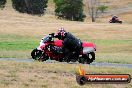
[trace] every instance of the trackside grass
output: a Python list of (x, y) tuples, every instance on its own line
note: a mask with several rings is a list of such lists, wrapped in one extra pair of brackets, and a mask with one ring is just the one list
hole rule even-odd
[[(96, 56), (96, 61), (99, 62), (107, 62), (124, 63), (130, 63), (132, 62), (131, 57), (132, 59), (132, 55), (130, 54), (132, 50), (132, 46), (131, 48), (132, 43), (131, 39), (122, 39), (124, 40), (118, 39), (89, 39), (91, 38), (83, 39), (87, 35), (80, 35), (82, 36), (78, 36), (78, 37), (83, 40), (81, 41), (86, 41), (95, 43), (97, 47)], [(40, 39), (41, 41), (41, 35), (40, 37), (34, 36), (34, 37), (18, 35), (14, 34), (15, 35), (11, 34), (4, 34), (0, 35), (0, 52), (1, 50), (0, 57), (3, 58), (31, 58), (30, 54), (31, 52), (34, 48), (38, 47), (39, 43)]]
[[(10, 61), (4, 61), (0, 62), (0, 79), (1, 77), (0, 84), (0, 88), (83, 88), (97, 88), (98, 85), (98, 88), (131, 88), (132, 84), (132, 83), (128, 84), (89, 84), (82, 86), (81, 86), (76, 83), (75, 74), (76, 71), (78, 67), (79, 66), (75, 64), (57, 63), (42, 63), (38, 62), (30, 63), (25, 63)], [(132, 76), (132, 69), (126, 68), (107, 67), (97, 67), (86, 65), (82, 65), (82, 66), (86, 71), (87, 73), (102, 74), (123, 74), (131, 74)]]

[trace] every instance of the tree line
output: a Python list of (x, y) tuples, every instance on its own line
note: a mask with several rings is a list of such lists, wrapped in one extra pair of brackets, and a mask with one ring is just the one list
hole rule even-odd
[[(83, 12), (84, 3), (83, 5), (83, 0), (53, 0), (55, 4), (55, 15), (59, 17), (57, 18), (64, 19), (74, 21), (84, 21), (84, 18), (87, 16), (83, 13), (84, 11)], [(21, 13), (25, 13), (33, 15), (40, 15), (38, 16), (44, 15), (45, 12), (47, 7), (48, 0), (11, 0), (12, 2), (12, 7), (17, 11)], [(100, 8), (102, 7), (98, 8), (97, 5), (97, 0), (90, 0), (92, 1), (88, 1), (89, 11), (89, 13), (91, 17), (93, 22), (94, 22), (97, 14), (96, 14), (98, 10), (98, 9), (102, 9), (102, 12), (104, 12), (104, 8)], [(4, 8), (7, 1), (5, 0), (0, 0), (0, 8), (2, 9)]]
[(0, 7), (2, 10), (5, 6), (6, 2), (6, 0), (0, 0)]

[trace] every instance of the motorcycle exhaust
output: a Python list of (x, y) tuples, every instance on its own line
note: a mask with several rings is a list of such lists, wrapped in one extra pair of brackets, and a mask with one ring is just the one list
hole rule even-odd
[(86, 53), (94, 52), (96, 50), (92, 47), (87, 47), (83, 48), (83, 54), (88, 54)]

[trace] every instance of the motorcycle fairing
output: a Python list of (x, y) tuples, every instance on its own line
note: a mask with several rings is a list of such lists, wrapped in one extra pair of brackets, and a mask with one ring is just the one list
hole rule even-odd
[(82, 45), (82, 47), (91, 47), (95, 49), (96, 51), (96, 45), (90, 42), (83, 42)]
[(56, 40), (56, 42), (55, 40), (53, 45), (57, 46), (58, 47), (62, 47), (62, 42), (64, 41), (60, 40)]

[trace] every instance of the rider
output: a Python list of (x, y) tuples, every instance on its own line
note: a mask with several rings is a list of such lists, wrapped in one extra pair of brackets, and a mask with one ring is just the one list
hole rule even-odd
[(112, 22), (115, 23), (118, 19), (118, 17), (114, 15), (112, 18)]
[(81, 40), (80, 40), (74, 36), (70, 33), (65, 31), (64, 28), (60, 28), (56, 34), (53, 36), (61, 40), (63, 40), (63, 41), (62, 45), (63, 43), (62, 49), (63, 53), (64, 51), (65, 57), (64, 59), (68, 62), (70, 62), (70, 59), (74, 57), (75, 60), (77, 60), (79, 56), (80, 50), (82, 48), (82, 44)]

